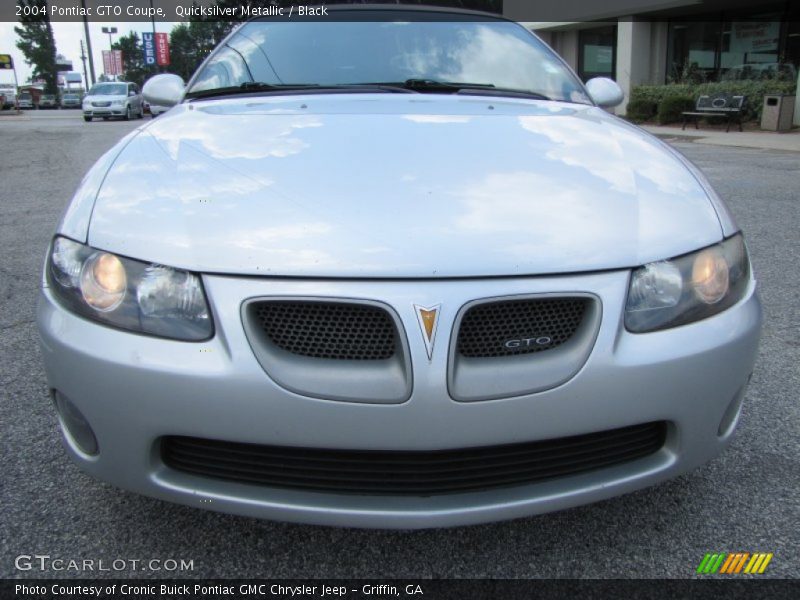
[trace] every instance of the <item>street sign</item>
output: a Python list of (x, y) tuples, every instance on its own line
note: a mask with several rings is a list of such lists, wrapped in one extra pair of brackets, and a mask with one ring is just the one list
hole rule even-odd
[(102, 52), (104, 71), (107, 75), (117, 76), (123, 74), (124, 67), (123, 63), (122, 52), (121, 50), (115, 50), (111, 51), (103, 50)]
[(124, 70), (123, 58), (121, 50), (114, 50), (112, 53), (112, 59), (114, 67), (114, 75), (122, 75)]
[(156, 64), (156, 53), (154, 35), (152, 32), (142, 32), (142, 38), (144, 59), (145, 65), (151, 66)]
[(12, 56), (8, 54), (0, 54), (0, 70), (14, 70), (14, 65)]
[(160, 66), (165, 66), (170, 64), (170, 58), (168, 37), (168, 33), (155, 33), (155, 44), (157, 63)]

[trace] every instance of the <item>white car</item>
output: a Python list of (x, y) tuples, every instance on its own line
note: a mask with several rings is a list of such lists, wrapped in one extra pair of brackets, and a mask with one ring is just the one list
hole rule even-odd
[(61, 102), (61, 108), (81, 108), (82, 103), (81, 100), (81, 96), (79, 93), (67, 92), (62, 95)]
[(6, 109), (15, 107), (17, 99), (17, 94), (16, 87), (12, 84), (0, 84), (0, 96), (4, 96), (4, 101), (2, 106), (0, 106), (0, 109)]
[(28, 92), (21, 92), (18, 97), (18, 105), (17, 105), (19, 109), (34, 109), (35, 107), (32, 95)]
[(756, 355), (763, 316), (742, 232), (703, 175), (676, 150), (604, 109), (623, 100), (619, 85), (605, 78), (583, 83), (549, 47), (521, 25), (498, 17), (454, 10), (328, 8), (331, 18), (321, 21), (252, 20), (239, 27), (211, 54), (186, 87), (177, 75), (159, 74), (144, 85), (148, 102), (173, 109), (120, 140), (87, 174), (50, 242), (37, 315), (45, 369), (68, 453), (86, 472), (126, 489), (190, 506), (257, 517), (343, 526), (415, 528), (477, 523), (557, 510), (622, 494), (692, 471), (721, 452), (733, 438)]
[(83, 99), (82, 105), (84, 121), (90, 122), (94, 118), (102, 118), (106, 120), (113, 117), (128, 120), (135, 118), (144, 118), (144, 101), (137, 84), (129, 82), (105, 82), (94, 85)]

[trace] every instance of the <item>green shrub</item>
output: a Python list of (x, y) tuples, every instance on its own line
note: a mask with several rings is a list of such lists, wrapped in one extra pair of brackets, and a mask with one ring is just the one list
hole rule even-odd
[(662, 125), (678, 122), (683, 120), (682, 113), (685, 111), (689, 111), (693, 110), (695, 106), (695, 102), (693, 98), (689, 96), (670, 96), (664, 98), (658, 106), (658, 123)]
[(632, 88), (630, 103), (640, 100), (654, 102), (659, 106), (665, 98), (678, 96), (683, 97), (691, 97), (694, 103), (700, 95), (713, 95), (717, 93), (728, 93), (732, 95), (745, 95), (746, 99), (742, 116), (743, 121), (753, 120), (760, 121), (763, 104), (763, 97), (767, 94), (795, 94), (796, 88), (796, 83), (783, 81), (769, 80), (743, 80), (693, 84), (639, 85)]
[(640, 122), (647, 121), (653, 118), (657, 113), (658, 106), (657, 103), (650, 100), (637, 99), (628, 103), (626, 111), (626, 115), (632, 122)]

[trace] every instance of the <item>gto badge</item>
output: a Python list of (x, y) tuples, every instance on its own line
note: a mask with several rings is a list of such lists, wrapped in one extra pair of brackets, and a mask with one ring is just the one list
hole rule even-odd
[(552, 343), (552, 338), (548, 336), (541, 336), (533, 338), (512, 339), (505, 342), (505, 347), (511, 349), (521, 348), (536, 346), (545, 346)]
[(418, 322), (420, 326), (429, 360), (432, 360), (432, 354), (435, 341), (441, 304), (430, 307), (424, 307), (415, 304), (414, 307)]

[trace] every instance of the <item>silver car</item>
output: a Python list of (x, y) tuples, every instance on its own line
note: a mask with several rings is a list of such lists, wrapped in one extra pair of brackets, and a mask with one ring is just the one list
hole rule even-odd
[(76, 93), (63, 93), (61, 100), (61, 108), (81, 108), (82, 104), (80, 94)]
[(94, 85), (84, 97), (82, 101), (83, 116), (85, 121), (90, 122), (95, 118), (101, 118), (105, 120), (112, 118), (121, 118), (128, 120), (135, 118), (144, 118), (144, 100), (137, 84), (130, 82), (104, 82)]
[(57, 109), (59, 106), (59, 101), (56, 95), (48, 94), (43, 94), (40, 98), (38, 106), (39, 109)]
[(232, 33), (208, 58), (185, 88), (177, 75), (157, 75), (144, 86), (148, 102), (173, 109), (125, 137), (90, 169), (63, 217), (48, 251), (37, 316), (45, 368), (68, 454), (87, 473), (128, 490), (200, 508), (278, 520), (365, 527), (418, 528), (458, 525), (527, 516), (605, 499), (674, 478), (714, 458), (732, 439), (757, 351), (762, 315), (744, 239), (727, 208), (700, 172), (672, 148), (603, 109), (621, 102), (620, 87), (605, 78), (582, 83), (563, 61), (523, 26), (498, 18), (448, 11), (337, 9), (326, 22), (251, 20)]

